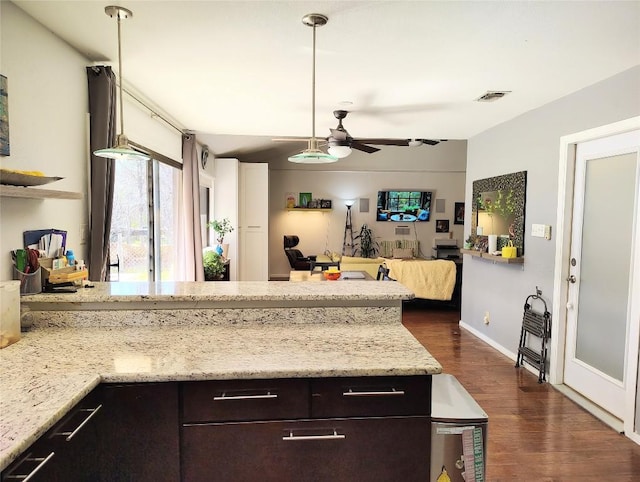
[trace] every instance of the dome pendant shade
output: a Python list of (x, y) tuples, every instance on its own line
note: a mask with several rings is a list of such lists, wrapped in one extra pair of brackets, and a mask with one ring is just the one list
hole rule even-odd
[(145, 161), (151, 158), (147, 155), (135, 150), (129, 145), (127, 138), (123, 133), (117, 136), (115, 147), (107, 148), (94, 151), (94, 155), (98, 157), (109, 158), (120, 160), (139, 161)]
[(134, 16), (130, 10), (119, 6), (106, 6), (105, 13), (111, 18), (116, 17), (118, 29), (118, 44), (119, 86), (119, 105), (120, 133), (116, 138), (116, 145), (113, 147), (96, 150), (93, 154), (98, 157), (135, 161), (146, 161), (151, 158), (147, 155), (135, 150), (129, 145), (128, 139), (124, 133), (123, 103), (122, 72), (121, 37), (121, 20)]
[(316, 27), (327, 24), (328, 18), (322, 14), (312, 13), (304, 16), (302, 22), (306, 25), (313, 28), (313, 42), (312, 73), (312, 135), (308, 142), (308, 148), (298, 154), (289, 157), (288, 161), (296, 163), (312, 164), (331, 163), (338, 161), (338, 157), (325, 153), (319, 149), (317, 140), (315, 136), (315, 86), (316, 42)]
[(301, 152), (288, 158), (289, 162), (309, 164), (332, 163), (338, 161), (338, 157), (325, 153), (318, 148), (317, 139), (313, 136), (308, 142), (308, 148)]

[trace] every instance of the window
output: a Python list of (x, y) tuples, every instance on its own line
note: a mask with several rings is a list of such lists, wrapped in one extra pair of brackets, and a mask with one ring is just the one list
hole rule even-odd
[(152, 159), (146, 162), (116, 161), (113, 209), (110, 239), (110, 253), (111, 263), (120, 263), (117, 268), (112, 267), (111, 281), (170, 281), (175, 279), (176, 254), (176, 229), (179, 187), (181, 172), (174, 160), (171, 165), (156, 159)]

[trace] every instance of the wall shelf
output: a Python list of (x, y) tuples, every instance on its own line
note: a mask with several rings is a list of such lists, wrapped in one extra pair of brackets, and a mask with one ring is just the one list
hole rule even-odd
[(4, 197), (38, 199), (82, 199), (84, 194), (76, 192), (52, 190), (39, 188), (4, 185), (0, 185), (0, 196)]
[(330, 212), (333, 210), (330, 208), (286, 208), (287, 211), (291, 211), (316, 212)]
[(524, 256), (513, 258), (504, 258), (500, 256), (493, 255), (488, 253), (475, 250), (464, 249), (460, 249), (461, 253), (495, 262), (507, 264), (524, 264)]

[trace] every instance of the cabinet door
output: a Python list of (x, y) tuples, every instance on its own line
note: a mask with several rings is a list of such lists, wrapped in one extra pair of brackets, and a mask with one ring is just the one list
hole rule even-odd
[(239, 265), (240, 281), (268, 281), (268, 165), (263, 163), (240, 163), (239, 216), (239, 240), (240, 244)]
[(430, 454), (430, 417), (425, 417), (338, 419), (296, 421), (187, 425), (183, 426), (183, 474), (185, 482), (211, 481), (214, 473), (216, 480), (251, 481), (354, 481), (405, 482), (429, 480)]
[(176, 383), (140, 383), (142, 384), (104, 385), (104, 423), (101, 428), (104, 453), (101, 480), (105, 481), (168, 482), (180, 481), (179, 451), (178, 387)]
[(58, 423), (37, 441), (9, 467), (2, 474), (2, 481), (11, 481), (27, 480), (35, 482), (67, 482), (71, 481), (84, 482), (92, 482), (100, 480), (100, 467), (97, 461), (101, 459), (99, 437), (101, 421), (104, 414), (99, 387), (80, 402)]

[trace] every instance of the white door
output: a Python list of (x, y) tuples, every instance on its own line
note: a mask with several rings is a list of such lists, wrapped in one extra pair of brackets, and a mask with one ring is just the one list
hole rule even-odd
[(637, 333), (637, 294), (631, 295), (640, 283), (633, 280), (634, 266), (640, 253), (638, 247), (639, 212), (638, 203), (640, 130), (577, 144), (570, 259), (567, 300), (567, 326), (565, 350), (564, 383), (621, 420), (625, 420), (627, 394), (630, 387), (635, 391), (636, 380), (629, 379), (628, 363), (630, 355), (638, 352), (629, 342), (637, 344), (638, 340), (629, 340), (629, 333)]
[(240, 214), (239, 218), (240, 224), (239, 234), (240, 238), (240, 247), (239, 264), (241, 281), (268, 281), (268, 163), (240, 163)]

